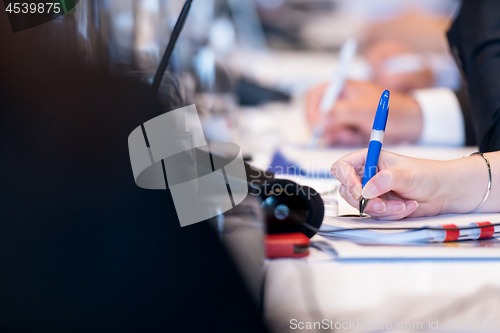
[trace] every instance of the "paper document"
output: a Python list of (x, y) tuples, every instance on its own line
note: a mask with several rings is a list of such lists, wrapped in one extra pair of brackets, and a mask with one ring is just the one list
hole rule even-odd
[[(490, 238), (496, 235), (500, 232), (500, 226), (488, 226), (491, 224), (500, 223), (500, 214), (448, 214), (427, 218), (419, 218), (407, 219), (399, 221), (381, 221), (364, 217), (326, 217), (320, 230), (320, 235), (329, 238), (358, 240), (365, 243), (386, 244), (403, 244), (415, 242), (440, 242), (452, 240), (462, 240), (469, 239)], [(463, 230), (451, 231), (439, 230), (440, 227), (449, 228), (454, 228), (468, 228)], [(395, 228), (412, 228), (418, 230), (390, 230)], [(382, 230), (358, 230), (363, 228), (377, 228)], [(438, 230), (420, 229), (426, 227), (437, 228)], [(486, 223), (488, 228), (481, 228), (477, 225), (484, 225)]]
[[(321, 261), (334, 259), (359, 260), (372, 260), (441, 259), (467, 260), (469, 259), (500, 260), (500, 239), (496, 237), (481, 240), (431, 243), (424, 239), (433, 233), (429, 230), (412, 233), (411, 232), (391, 231), (352, 230), (340, 233), (327, 234), (321, 231), (311, 239), (312, 255), (309, 261)], [(459, 227), (483, 221), (488, 221), (492, 223), (500, 223), (500, 214), (449, 214), (434, 217), (407, 219), (399, 221), (380, 221), (369, 218), (327, 217), (320, 230), (325, 231), (340, 229), (370, 227), (384, 228), (407, 227), (417, 228), (425, 226), (436, 226), (453, 224)]]

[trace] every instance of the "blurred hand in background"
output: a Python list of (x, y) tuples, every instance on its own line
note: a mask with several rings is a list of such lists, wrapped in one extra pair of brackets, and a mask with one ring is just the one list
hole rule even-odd
[(408, 45), (420, 53), (425, 52), (435, 52), (444, 53), (448, 52), (448, 45), (445, 33), (448, 29), (450, 24), (450, 19), (447, 17), (432, 15), (420, 12), (414, 12), (401, 15), (394, 18), (377, 22), (369, 25), (365, 32), (364, 45), (373, 45), (389, 39), (395, 41)]
[[(373, 123), (379, 100), (382, 93), (385, 89), (373, 83), (362, 81), (354, 81), (348, 80), (338, 100), (328, 114), (322, 116), (319, 111), (319, 107), (324, 92), (328, 84), (326, 83), (316, 87), (309, 91), (306, 97), (306, 110), (308, 123), (312, 126), (321, 121), (324, 123), (323, 138), (328, 145), (366, 145), (369, 141)], [(396, 92), (391, 92), (390, 103), (390, 115), (387, 126), (390, 130), (385, 133), (384, 143), (392, 144), (399, 143), (415, 143), (421, 135), (423, 124), (422, 114), (419, 105), (415, 99), (408, 95)]]
[(365, 53), (367, 60), (371, 66), (374, 82), (390, 90), (395, 91), (405, 92), (416, 89), (428, 88), (432, 86), (434, 82), (434, 74), (429, 63), (425, 61), (425, 57), (421, 55), (411, 47), (404, 43), (392, 40), (386, 40), (375, 44), (368, 48)]

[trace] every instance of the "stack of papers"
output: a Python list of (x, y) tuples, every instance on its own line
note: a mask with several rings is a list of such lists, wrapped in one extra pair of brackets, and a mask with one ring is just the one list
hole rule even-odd
[[(456, 225), (458, 228), (463, 227), (468, 227), (473, 223), (483, 222), (500, 223), (500, 214), (448, 214), (435, 217), (406, 219), (399, 221), (383, 221), (372, 219), (368, 217), (326, 217), (320, 230), (320, 234), (325, 237), (341, 238), (361, 241), (366, 243), (387, 244), (403, 244), (417, 242), (437, 242), (444, 235), (443, 231), (426, 229), (422, 230), (403, 230), (395, 231), (390, 228), (409, 228), (440, 227), (444, 225)], [(383, 230), (355, 230), (360, 228), (379, 228)]]
[(433, 230), (425, 230), (409, 232), (402, 231), (366, 230), (354, 230), (330, 233), (329, 231), (341, 229), (367, 228), (371, 227), (380, 228), (420, 228), (426, 226), (431, 226), (435, 227), (452, 224), (461, 227), (467, 226), (473, 223), (481, 222), (500, 223), (500, 214), (448, 214), (427, 218), (416, 218), (397, 221), (381, 221), (369, 218), (349, 217), (326, 217), (319, 233), (312, 240), (312, 246), (319, 250), (324, 254), (328, 253), (339, 259), (432, 259), (440, 258), (449, 259), (475, 259), (479, 258), (490, 259), (500, 259), (500, 240), (496, 237), (482, 240), (439, 243), (429, 243), (429, 238), (433, 237)]

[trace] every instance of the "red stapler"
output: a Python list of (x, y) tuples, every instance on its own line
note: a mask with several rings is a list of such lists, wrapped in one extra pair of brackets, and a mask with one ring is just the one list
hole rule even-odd
[(300, 232), (293, 233), (275, 234), (265, 236), (265, 246), (266, 258), (270, 259), (281, 258), (300, 258), (305, 257), (309, 255), (309, 246), (310, 240), (307, 236)]

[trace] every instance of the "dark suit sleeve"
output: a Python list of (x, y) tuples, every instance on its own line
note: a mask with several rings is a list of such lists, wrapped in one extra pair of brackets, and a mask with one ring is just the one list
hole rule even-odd
[(481, 152), (495, 151), (500, 150), (500, 16), (500, 0), (464, 0), (459, 13), (448, 34), (451, 50), (468, 83), (468, 88), (472, 110), (472, 118), (477, 142)]

